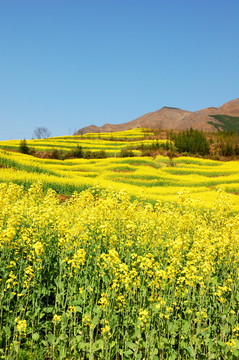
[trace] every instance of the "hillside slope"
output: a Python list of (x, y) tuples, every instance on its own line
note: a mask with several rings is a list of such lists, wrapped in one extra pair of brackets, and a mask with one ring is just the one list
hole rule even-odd
[[(235, 117), (239, 117), (239, 98), (237, 98), (224, 104), (218, 108), (214, 107), (209, 107), (198, 111), (192, 112), (189, 111), (171, 107), (164, 107), (154, 112), (150, 112), (140, 117), (128, 122), (120, 124), (106, 124), (102, 126), (91, 125), (78, 130), (74, 135), (82, 135), (86, 133), (108, 132), (119, 131), (123, 131), (139, 127), (142, 127), (154, 129), (164, 129), (183, 130), (191, 128), (206, 131), (210, 131), (214, 132), (217, 131), (217, 127), (213, 126), (211, 115), (226, 115)], [(217, 123), (216, 118), (213, 122)]]

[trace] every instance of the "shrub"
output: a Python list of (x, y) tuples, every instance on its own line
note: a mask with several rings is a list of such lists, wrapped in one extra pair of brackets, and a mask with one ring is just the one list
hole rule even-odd
[(49, 158), (51, 159), (64, 160), (65, 157), (64, 156), (63, 152), (60, 151), (56, 149), (53, 149), (51, 153), (50, 151)]
[(149, 156), (154, 157), (155, 156), (155, 152), (152, 150), (146, 149), (142, 151), (141, 156), (142, 156), (151, 157)]
[(128, 149), (121, 149), (120, 156), (121, 157), (134, 157), (134, 154), (132, 150)]
[(69, 151), (65, 154), (65, 158), (67, 159), (72, 158), (83, 158), (84, 156), (84, 152), (82, 147), (78, 145), (77, 146), (76, 148)]
[(235, 155), (239, 155), (239, 146), (237, 143), (235, 146)]
[(221, 144), (220, 153), (221, 156), (231, 156), (235, 154), (235, 151), (232, 145), (232, 144), (227, 141), (228, 142), (224, 143)]
[(100, 159), (107, 158), (106, 152), (103, 150), (99, 150), (101, 151), (94, 152), (92, 153), (93, 157), (93, 158)]
[(20, 141), (19, 150), (20, 152), (24, 154), (28, 154), (30, 153), (30, 149), (28, 145), (27, 144), (26, 140), (24, 139)]
[(98, 151), (92, 151), (88, 150), (83, 153), (83, 157), (86, 159), (100, 159), (107, 158), (106, 152), (104, 150)]
[(77, 145), (76, 149), (73, 150), (73, 153), (74, 157), (79, 158), (83, 158), (83, 150), (82, 146)]
[(33, 147), (32, 146), (29, 150), (29, 155), (36, 156), (36, 149)]

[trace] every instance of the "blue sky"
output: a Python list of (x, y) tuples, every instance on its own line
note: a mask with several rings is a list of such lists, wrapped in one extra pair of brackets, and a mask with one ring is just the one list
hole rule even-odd
[(219, 106), (226, 102), (239, 97), (239, 26), (238, 22), (239, 0), (54, 0), (0, 0), (0, 140), (31, 138), (36, 127), (43, 126), (47, 127), (53, 136), (68, 135), (85, 126), (93, 124), (100, 126), (106, 123), (120, 123), (132, 120), (148, 112), (157, 110), (164, 106), (172, 106), (187, 110), (195, 111), (209, 106)]

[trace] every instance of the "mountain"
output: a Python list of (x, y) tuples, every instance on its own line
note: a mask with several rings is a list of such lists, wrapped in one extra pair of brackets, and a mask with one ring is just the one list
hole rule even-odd
[[(209, 107), (198, 111), (192, 112), (172, 107), (164, 107), (154, 112), (150, 112), (134, 120), (120, 124), (106, 124), (102, 126), (91, 125), (78, 130), (74, 135), (82, 135), (86, 133), (90, 133), (122, 131), (142, 127), (154, 129), (162, 129), (183, 130), (191, 128), (206, 131), (210, 131), (214, 132), (218, 130), (221, 125), (217, 115), (225, 115), (229, 117), (239, 117), (239, 98), (237, 98), (224, 104), (218, 108), (214, 107)], [(217, 116), (214, 118), (211, 116)]]

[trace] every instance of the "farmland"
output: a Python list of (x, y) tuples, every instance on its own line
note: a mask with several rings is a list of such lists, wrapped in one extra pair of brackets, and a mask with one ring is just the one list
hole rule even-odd
[(28, 145), (41, 149), (62, 149), (66, 151), (80, 143), (85, 149), (106, 149), (112, 157), (101, 159), (71, 159), (61, 160), (40, 158), (16, 152), (20, 141), (0, 142), (0, 253), (1, 259), (0, 358), (5, 359), (146, 359), (237, 359), (239, 355), (239, 284), (239, 215), (239, 161), (224, 162), (186, 156), (171, 158), (160, 155), (154, 157), (143, 157), (135, 150), (135, 157), (119, 158), (120, 149), (133, 144), (153, 141), (145, 138), (145, 132), (137, 129), (137, 133), (102, 135), (84, 135), (78, 139), (67, 137), (28, 141)]
[[(133, 144), (135, 146), (142, 144), (142, 140), (144, 144), (151, 143), (153, 142), (145, 140), (145, 136), (153, 135), (153, 133), (146, 129), (135, 129), (122, 132), (108, 133), (102, 133), (98, 134), (94, 133), (72, 136), (65, 136), (46, 139), (38, 139), (28, 140), (27, 142), (30, 147), (34, 147), (36, 151), (50, 151), (54, 149), (60, 150), (64, 152), (68, 151), (80, 144), (85, 150), (90, 150), (95, 151), (104, 150), (108, 156), (113, 156), (115, 152), (115, 141), (117, 141), (116, 152), (118, 156), (121, 149)], [(19, 146), (19, 140), (10, 140), (6, 141), (2, 141), (0, 144), (0, 149), (11, 150), (18, 150)]]
[(61, 194), (72, 195), (74, 191), (79, 191), (96, 185), (104, 189), (112, 187), (116, 190), (125, 190), (133, 197), (140, 197), (153, 202), (159, 200), (163, 202), (173, 202), (177, 193), (182, 190), (190, 193), (192, 198), (208, 208), (212, 206), (217, 196), (218, 189), (223, 187), (228, 194), (229, 192), (233, 210), (239, 211), (238, 197), (239, 189), (239, 161), (222, 162), (190, 157), (180, 157), (173, 159), (173, 165), (168, 158), (159, 155), (155, 158), (149, 157), (117, 158), (95, 159), (72, 159), (66, 160), (42, 159), (10, 151), (0, 150), (0, 164), (3, 166), (0, 171), (0, 182), (14, 182), (27, 188), (36, 181), (40, 181), (45, 189), (51, 188)]

